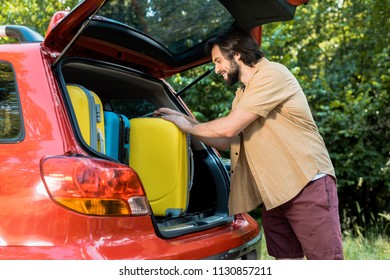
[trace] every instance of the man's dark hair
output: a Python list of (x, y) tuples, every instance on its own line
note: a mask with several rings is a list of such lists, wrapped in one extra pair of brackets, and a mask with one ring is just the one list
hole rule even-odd
[(264, 58), (264, 53), (260, 49), (256, 41), (250, 32), (238, 27), (232, 27), (227, 30), (208, 40), (206, 44), (206, 53), (211, 55), (211, 51), (214, 45), (218, 45), (220, 49), (223, 56), (227, 59), (232, 60), (235, 54), (241, 54), (241, 60), (244, 64), (250, 66), (254, 66), (263, 56)]

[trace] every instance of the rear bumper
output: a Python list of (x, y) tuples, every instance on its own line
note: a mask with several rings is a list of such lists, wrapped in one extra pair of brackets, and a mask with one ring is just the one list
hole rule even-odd
[(239, 260), (237, 259), (244, 260), (256, 260), (260, 259), (261, 241), (262, 236), (262, 232), (258, 232), (260, 233), (252, 240), (238, 247), (219, 254), (206, 258), (206, 260), (233, 260), (231, 259)]
[[(207, 230), (181, 236), (177, 238), (164, 239), (157, 236), (150, 221), (150, 217), (112, 218), (89, 218), (85, 216), (77, 215), (73, 216), (73, 222), (69, 222), (66, 227), (61, 227), (63, 232), (67, 228), (66, 235), (50, 241), (47, 234), (41, 235), (38, 242), (23, 242), (24, 244), (15, 245), (7, 244), (0, 245), (0, 259), (34, 259), (45, 260), (49, 259), (64, 260), (68, 259), (75, 260), (123, 260), (127, 259), (136, 260), (188, 260), (211, 259), (215, 260), (234, 259), (258, 259), (260, 255), (260, 248), (261, 232), (256, 222), (248, 214), (243, 215), (237, 215), (232, 223)], [(22, 239), (27, 240), (27, 236)]]

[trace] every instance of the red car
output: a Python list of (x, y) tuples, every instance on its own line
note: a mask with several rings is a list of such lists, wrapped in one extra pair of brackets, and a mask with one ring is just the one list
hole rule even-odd
[[(94, 146), (84, 131), (80, 116), (86, 109), (77, 109), (71, 95), (73, 87), (93, 93), (101, 100), (93, 110), (100, 117), (112, 111), (131, 120), (146, 116), (159, 107), (169, 107), (191, 115), (184, 103), (163, 78), (210, 61), (203, 51), (206, 40), (234, 23), (250, 30), (260, 39), (261, 29), (257, 27), (269, 22), (292, 19), (298, 1), (241, 1), (227, 0), (175, 1), (175, 5), (165, 5), (163, 1), (119, 1), (85, 0), (69, 13), (60, 12), (54, 15), (45, 38), (28, 28), (21, 26), (0, 26), (0, 36), (13, 38), (18, 41), (0, 45), (0, 259), (241, 259), (259, 259), (261, 233), (257, 223), (247, 214), (229, 216), (227, 206), (229, 190), (229, 172), (216, 151), (193, 137), (182, 145), (187, 148), (188, 171), (175, 172), (185, 175), (183, 181), (189, 181), (182, 194), (165, 203), (165, 207), (174, 210), (159, 212), (154, 204), (160, 198), (154, 192), (173, 192), (166, 185), (175, 181), (165, 163), (146, 169), (141, 175), (131, 162), (147, 162), (139, 159), (150, 151), (140, 152), (132, 146), (137, 141), (130, 137), (130, 158), (115, 158), (107, 153), (109, 132), (96, 134), (103, 146)], [(154, 157), (168, 149), (160, 137), (149, 129), (139, 143), (156, 138)], [(185, 209), (177, 210), (174, 204), (184, 197)], [(149, 178), (162, 189), (149, 190)], [(173, 165), (180, 168), (184, 165), (172, 156)], [(117, 149), (124, 144), (120, 141), (111, 145)], [(137, 127), (133, 121), (130, 131)]]

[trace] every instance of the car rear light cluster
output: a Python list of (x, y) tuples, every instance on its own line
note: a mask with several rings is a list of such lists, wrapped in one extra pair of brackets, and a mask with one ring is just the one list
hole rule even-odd
[(43, 159), (41, 163), (41, 173), (46, 187), (51, 198), (58, 203), (79, 213), (90, 215), (107, 216), (130, 215), (146, 215), (150, 214), (149, 205), (143, 188), (140, 179), (133, 169), (124, 165), (100, 159), (84, 157), (54, 156)]

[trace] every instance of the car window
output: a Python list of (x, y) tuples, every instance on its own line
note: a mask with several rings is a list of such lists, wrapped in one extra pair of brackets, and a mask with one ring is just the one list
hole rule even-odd
[(234, 19), (231, 15), (219, 1), (215, 0), (199, 0), (195, 1), (181, 0), (162, 0), (158, 1), (142, 0), (133, 1), (111, 0), (99, 11), (99, 15), (121, 23), (133, 28), (149, 36), (165, 47), (171, 52), (175, 54), (180, 53), (208, 39), (233, 23)]
[(16, 84), (14, 72), (12, 67), (9, 63), (0, 61), (0, 142), (15, 142), (21, 140), (23, 135), (21, 113), (19, 98), (16, 88)]
[(111, 106), (113, 110), (126, 116), (130, 119), (143, 116), (153, 112), (158, 108), (155, 104), (150, 101), (146, 99), (111, 99), (110, 102)]

